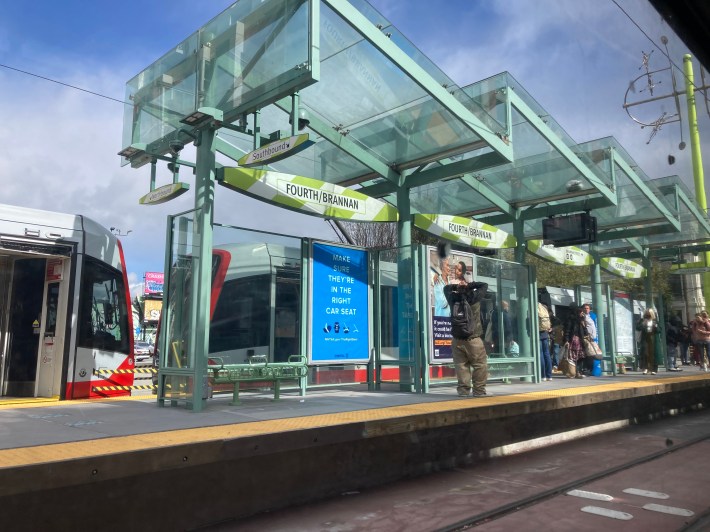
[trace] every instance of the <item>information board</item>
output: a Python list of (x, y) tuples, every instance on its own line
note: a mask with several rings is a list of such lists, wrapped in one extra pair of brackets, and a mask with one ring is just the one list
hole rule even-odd
[(314, 242), (312, 252), (311, 307), (310, 362), (316, 364), (347, 363), (366, 363), (370, 357), (369, 326), (369, 297), (367, 252), (363, 250)]

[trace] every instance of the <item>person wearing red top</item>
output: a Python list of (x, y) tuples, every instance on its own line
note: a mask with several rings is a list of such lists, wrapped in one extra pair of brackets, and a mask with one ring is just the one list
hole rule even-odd
[(710, 320), (707, 311), (703, 310), (697, 318), (691, 324), (692, 335), (694, 343), (694, 349), (696, 360), (698, 361), (699, 367), (702, 371), (708, 371), (708, 356), (710, 353)]

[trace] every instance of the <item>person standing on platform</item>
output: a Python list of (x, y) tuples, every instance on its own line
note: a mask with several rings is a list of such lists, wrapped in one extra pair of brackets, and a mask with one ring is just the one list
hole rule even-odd
[[(509, 302), (504, 299), (501, 303), (501, 310), (495, 307), (491, 317), (492, 347), (492, 351), (503, 356), (507, 354), (507, 350), (513, 338), (513, 331), (512, 320), (509, 311)], [(503, 328), (503, 342), (499, 337), (499, 313), (502, 320)]]
[(698, 362), (700, 371), (708, 371), (708, 358), (710, 355), (710, 320), (707, 311), (703, 310), (693, 323), (692, 326), (692, 330), (694, 338), (694, 347), (695, 357)]
[(637, 324), (636, 328), (640, 333), (640, 366), (643, 370), (644, 376), (650, 372), (653, 376), (657, 373), (659, 364), (662, 360), (662, 355), (660, 347), (660, 333), (654, 309), (650, 308), (645, 310), (642, 318)]
[[(452, 322), (452, 352), (458, 384), (457, 391), (459, 397), (466, 397), (472, 393), (473, 397), (481, 397), (487, 395), (486, 386), (488, 375), (486, 350), (482, 339), (483, 329), (481, 318), (481, 302), (486, 296), (488, 284), (483, 282), (475, 282), (467, 283), (462, 279), (456, 284), (449, 284), (444, 287), (444, 294), (451, 310)], [(469, 319), (464, 332), (458, 331), (455, 325), (454, 307), (456, 303), (468, 305)]]
[(586, 325), (587, 323), (583, 308), (572, 304), (570, 306), (572, 310), (565, 325), (565, 346), (569, 363), (577, 366), (575, 378), (584, 378), (583, 374), (585, 354), (583, 340), (588, 334)]
[(682, 365), (690, 365), (688, 355), (689, 347), (691, 344), (691, 331), (689, 325), (682, 324), (680, 328), (679, 335), (679, 341), (680, 353), (681, 361)]
[(667, 349), (666, 364), (666, 371), (682, 371), (682, 369), (678, 368), (676, 364), (677, 353), (680, 335), (680, 332), (678, 326), (677, 318), (673, 317), (670, 321), (666, 323), (666, 345)]
[(552, 326), (550, 316), (550, 311), (546, 305), (539, 301), (538, 304), (539, 339), (540, 343), (541, 369), (543, 381), (552, 381), (552, 364), (550, 344), (551, 340)]
[(598, 342), (598, 335), (597, 331), (598, 327), (597, 317), (595, 313), (593, 312), (589, 303), (583, 305), (588, 332), (591, 338), (594, 342)]
[(700, 313), (696, 313), (693, 320), (690, 322), (691, 336), (692, 355), (693, 361), (693, 365), (698, 365), (702, 370), (702, 362), (699, 356), (700, 348), (698, 344), (698, 335), (697, 328), (700, 321)]

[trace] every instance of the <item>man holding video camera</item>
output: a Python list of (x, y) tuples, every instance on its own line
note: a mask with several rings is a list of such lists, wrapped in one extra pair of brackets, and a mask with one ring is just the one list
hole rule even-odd
[(452, 352), (458, 382), (457, 389), (459, 397), (480, 397), (487, 395), (486, 384), (488, 375), (487, 364), (487, 356), (483, 340), (483, 328), (481, 320), (481, 301), (485, 298), (488, 287), (487, 283), (479, 282), (468, 283), (462, 279), (453, 284), (444, 286), (444, 294), (451, 310), (452, 342)]

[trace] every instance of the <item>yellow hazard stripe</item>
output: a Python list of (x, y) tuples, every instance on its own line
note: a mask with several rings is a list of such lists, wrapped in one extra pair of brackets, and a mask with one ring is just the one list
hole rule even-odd
[(155, 385), (136, 385), (134, 386), (108, 386), (92, 387), (92, 391), (96, 392), (115, 391), (120, 391), (143, 390), (152, 390), (158, 387)]
[(138, 368), (134, 369), (118, 369), (114, 370), (98, 369), (94, 369), (93, 372), (96, 375), (123, 374), (148, 373), (152, 373), (154, 374), (158, 372), (158, 370), (154, 368)]

